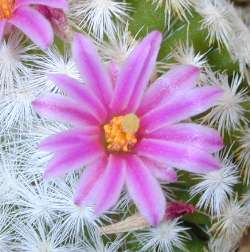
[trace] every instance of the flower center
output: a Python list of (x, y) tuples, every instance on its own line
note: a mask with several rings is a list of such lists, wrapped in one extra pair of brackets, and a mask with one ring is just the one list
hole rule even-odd
[(114, 118), (110, 121), (110, 123), (104, 125), (104, 132), (107, 150), (111, 152), (127, 152), (131, 151), (132, 147), (137, 143), (136, 132), (138, 131), (140, 124), (139, 118), (134, 114), (126, 114), (128, 115), (112, 117)]
[(15, 2), (15, 0), (0, 0), (0, 20), (6, 19), (10, 19), (12, 16), (14, 8)]

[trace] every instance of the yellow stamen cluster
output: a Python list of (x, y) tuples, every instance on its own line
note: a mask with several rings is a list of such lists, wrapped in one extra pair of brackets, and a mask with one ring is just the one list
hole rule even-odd
[(139, 118), (134, 114), (126, 114), (128, 115), (114, 117), (110, 122), (110, 123), (104, 125), (104, 132), (107, 150), (111, 152), (127, 152), (131, 151), (132, 147), (137, 143), (137, 139), (135, 135), (139, 128)]
[(0, 20), (6, 19), (10, 19), (12, 16), (15, 4), (15, 0), (0, 0)]

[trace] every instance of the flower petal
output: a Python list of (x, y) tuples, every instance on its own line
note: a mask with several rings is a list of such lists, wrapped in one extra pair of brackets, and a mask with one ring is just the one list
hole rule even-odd
[(125, 165), (124, 160), (120, 157), (116, 155), (110, 155), (108, 160), (108, 164), (104, 174), (97, 189), (98, 194), (95, 201), (96, 206), (95, 211), (98, 216), (110, 208), (116, 203), (119, 198), (121, 192), (124, 185), (125, 179)]
[(68, 9), (68, 4), (66, 0), (16, 0), (15, 5), (16, 9), (17, 8), (21, 6), (28, 5), (42, 5), (50, 7), (60, 9), (64, 9), (62, 10), (67, 11)]
[(109, 75), (112, 82), (112, 86), (114, 90), (119, 74), (120, 74), (120, 65), (119, 65), (113, 61), (111, 61), (108, 65), (108, 69), (107, 67)]
[(175, 123), (184, 120), (201, 113), (204, 112), (210, 108), (215, 105), (218, 100), (218, 98), (222, 95), (223, 91), (222, 89), (215, 87), (204, 87), (200, 88), (196, 88), (192, 90), (174, 98), (169, 102), (163, 105), (158, 108), (158, 107), (145, 115), (141, 119), (141, 127), (148, 133), (161, 128), (167, 125)]
[(130, 112), (134, 112), (138, 106), (140, 102), (146, 86), (154, 69), (162, 38), (161, 33), (157, 32), (151, 32), (135, 49), (131, 55), (128, 59), (125, 65), (121, 71), (116, 84), (115, 93), (111, 104), (112, 110), (113, 108), (117, 114), (123, 111), (128, 107)]
[(166, 207), (166, 201), (164, 197), (163, 193), (158, 182), (152, 175), (149, 170), (145, 166), (143, 162), (137, 157), (131, 155), (127, 160), (127, 171), (126, 182), (128, 191), (131, 197), (134, 201), (138, 208), (141, 214), (147, 219), (149, 223), (153, 225), (157, 225), (161, 221), (164, 216)]
[(99, 124), (97, 120), (89, 113), (84, 111), (83, 109), (78, 107), (77, 103), (66, 97), (59, 95), (50, 94), (43, 98), (40, 98), (32, 102), (32, 104), (35, 109), (39, 114), (44, 116), (50, 119), (57, 120), (64, 122), (82, 126), (87, 124), (89, 126), (95, 126)]
[(189, 145), (182, 144), (153, 139), (144, 139), (136, 146), (136, 150), (138, 154), (144, 157), (152, 159), (159, 162), (163, 162), (173, 167), (197, 173), (203, 173), (218, 169), (221, 167), (220, 162), (214, 157), (210, 154), (200, 149), (195, 148)]
[(144, 162), (146, 167), (150, 170), (154, 177), (155, 177), (158, 179), (169, 182), (176, 182), (177, 180), (177, 174), (175, 170), (174, 169), (154, 160), (154, 161), (149, 159), (143, 158), (143, 162)]
[(9, 20), (9, 22), (17, 27), (21, 30), (36, 44), (41, 48), (44, 49), (48, 48), (53, 42), (53, 32), (52, 28), (50, 24), (45, 17), (44, 17), (37, 11), (29, 7), (20, 7), (15, 10), (13, 17)]
[(73, 43), (73, 57), (80, 71), (86, 80), (87, 84), (90, 85), (93, 91), (99, 99), (99, 96), (106, 106), (109, 104), (112, 96), (112, 84), (108, 74), (103, 64), (102, 66), (101, 60), (96, 50), (94, 45), (91, 40), (84, 36), (79, 33), (78, 32), (75, 36)]
[(103, 158), (91, 164), (86, 168), (81, 177), (76, 193), (74, 201), (76, 205), (82, 206), (89, 203), (93, 198), (93, 196), (96, 196), (96, 190), (95, 190), (99, 184), (103, 176), (103, 174), (107, 166), (107, 159)]
[(152, 138), (152, 139), (156, 138), (162, 140), (189, 145), (196, 148), (199, 148), (212, 153), (220, 150), (223, 146), (223, 141), (219, 134), (217, 130), (204, 126), (196, 124), (190, 123), (178, 123), (180, 124), (166, 126), (147, 135), (144, 137)]
[(78, 81), (74, 79), (62, 74), (50, 74), (49, 79), (53, 82), (61, 89), (65, 92), (75, 100), (83, 105), (89, 110), (92, 115), (94, 115), (97, 120), (102, 123), (106, 118), (107, 114), (107, 111), (101, 102), (96, 97), (87, 86), (82, 84)]
[(66, 150), (77, 146), (82, 145), (87, 141), (91, 139), (97, 139), (99, 131), (95, 128), (84, 129), (86, 128), (83, 129), (72, 129), (56, 134), (50, 136), (43, 140), (39, 146), (39, 148), (45, 151), (54, 151), (52, 152)]
[(71, 149), (69, 149), (66, 151), (61, 151), (56, 153), (54, 158), (50, 161), (45, 172), (44, 176), (45, 178), (64, 175), (64, 174), (72, 170), (81, 168), (83, 165), (87, 165), (96, 160), (100, 158), (105, 155), (104, 154), (103, 147), (95, 140), (96, 141), (90, 140), (86, 140), (83, 144)]
[(4, 35), (4, 31), (6, 23), (6, 21), (5, 20), (1, 20), (0, 23), (0, 44)]
[(150, 86), (146, 92), (143, 98), (142, 103), (137, 114), (142, 115), (153, 109), (157, 107), (165, 101), (168, 101), (169, 98), (184, 92), (194, 87), (195, 86), (200, 73), (200, 69), (196, 67), (189, 65), (180, 65), (175, 67), (169, 71), (164, 75), (158, 79), (155, 83)]

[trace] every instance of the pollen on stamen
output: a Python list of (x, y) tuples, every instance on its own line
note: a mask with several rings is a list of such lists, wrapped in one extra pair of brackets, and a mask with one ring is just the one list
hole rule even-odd
[(15, 0), (0, 0), (0, 20), (4, 19), (8, 19), (12, 17), (13, 12), (15, 3)]
[(140, 122), (139, 123), (139, 118), (134, 114), (128, 114), (124, 116), (117, 116), (113, 118), (110, 122), (110, 123), (104, 125), (104, 131), (106, 146), (107, 150), (111, 152), (129, 152), (131, 151), (133, 147), (137, 142), (136, 132), (138, 131)]

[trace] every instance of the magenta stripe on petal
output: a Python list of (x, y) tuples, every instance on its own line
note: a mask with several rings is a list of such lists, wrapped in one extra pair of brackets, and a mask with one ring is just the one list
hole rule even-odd
[(32, 104), (35, 109), (39, 114), (44, 116), (50, 119), (59, 120), (68, 123), (82, 126), (87, 124), (89, 126), (95, 126), (99, 124), (97, 120), (90, 114), (86, 112), (70, 99), (66, 97), (60, 95), (56, 95), (50, 94), (52, 95), (47, 95), (46, 97), (35, 100)]
[(78, 102), (79, 102), (93, 115), (94, 115), (97, 120), (101, 123), (105, 121), (107, 115), (107, 111), (103, 104), (96, 97), (92, 92), (89, 87), (72, 78), (62, 74), (50, 74), (49, 79), (53, 82), (61, 89)]
[(0, 44), (4, 35), (4, 30), (6, 23), (6, 21), (5, 20), (1, 20), (0, 23)]
[(99, 184), (102, 179), (104, 172), (107, 166), (107, 161), (106, 157), (104, 158), (99, 160), (89, 165), (85, 170), (82, 175), (77, 189), (76, 192), (74, 201), (76, 205), (83, 206), (87, 204), (90, 203), (92, 204), (95, 203), (96, 191), (95, 189), (97, 188)]
[(200, 73), (200, 69), (196, 67), (189, 65), (181, 65), (175, 67), (169, 71), (149, 87), (145, 94), (143, 98), (142, 103), (139, 109), (138, 114), (142, 115), (146, 113), (155, 108), (164, 102), (167, 102), (171, 98), (176, 95), (181, 94), (186, 91), (194, 87), (195, 86)]
[(127, 189), (131, 197), (134, 201), (140, 212), (148, 221), (152, 225), (157, 225), (161, 221), (164, 216), (166, 207), (166, 201), (164, 197), (163, 193), (158, 182), (152, 175), (149, 170), (139, 158), (131, 155), (127, 160), (127, 172), (126, 179)]
[(154, 38), (152, 38), (150, 51), (145, 63), (141, 74), (140, 77), (137, 82), (134, 90), (128, 105), (128, 111), (136, 112), (141, 103), (146, 88), (149, 83), (150, 77), (152, 76), (153, 72), (155, 69), (156, 62), (162, 40), (162, 36), (161, 33), (157, 32), (153, 32), (151, 33), (153, 37)]
[(112, 95), (112, 84), (107, 71), (102, 63), (93, 43), (92, 44), (91, 40), (84, 36), (79, 33), (78, 32), (75, 36), (73, 44), (73, 57), (81, 73), (86, 81), (88, 85), (90, 85), (93, 91), (99, 99), (99, 96), (104, 103), (106, 106), (110, 103)]
[(120, 113), (122, 111), (127, 107), (135, 86), (143, 67), (143, 65), (147, 57), (150, 47), (149, 41), (144, 39), (131, 54), (123, 68), (121, 70), (116, 83), (115, 88), (113, 99), (111, 103), (111, 107), (116, 113)]
[(114, 90), (115, 88), (115, 87), (118, 77), (120, 74), (120, 67), (121, 69), (120, 65), (119, 65), (113, 61), (111, 61), (108, 65), (108, 67), (107, 67), (110, 78), (112, 82), (112, 86)]
[(68, 9), (68, 4), (66, 0), (16, 0), (15, 3), (16, 8), (17, 8), (24, 5), (42, 5), (50, 7), (60, 9), (64, 9), (62, 10), (67, 11)]
[(155, 177), (158, 179), (169, 182), (176, 182), (177, 180), (177, 175), (176, 171), (172, 168), (162, 163), (155, 161), (149, 159), (143, 158), (143, 162), (144, 162), (146, 167), (150, 170), (154, 177)]
[(43, 49), (47, 49), (53, 42), (54, 34), (51, 26), (47, 19), (40, 14), (39, 12), (32, 8), (23, 6), (16, 9), (11, 19), (9, 19), (9, 22), (17, 27), (21, 30), (36, 44), (41, 48)]
[(108, 160), (108, 164), (99, 186), (98, 186), (97, 190), (98, 194), (95, 201), (96, 206), (95, 210), (97, 215), (101, 214), (113, 206), (118, 200), (121, 192), (124, 185), (125, 179), (125, 164), (123, 158), (120, 157), (116, 155), (110, 155)]
[(220, 150), (223, 146), (223, 141), (219, 134), (217, 130), (204, 126), (196, 124), (190, 123), (178, 123), (180, 124), (166, 126), (147, 135), (144, 137), (152, 138), (152, 139), (156, 138), (160, 140), (170, 141), (172, 142), (185, 144), (189, 145), (193, 147), (199, 148), (212, 153)]
[(111, 106), (115, 111), (117, 113), (124, 111), (128, 106), (129, 112), (135, 111), (140, 102), (146, 86), (154, 69), (162, 38), (161, 33), (157, 32), (152, 32), (145, 37), (141, 43), (137, 46), (128, 59), (119, 76), (117, 82), (114, 96), (112, 101)]
[(45, 172), (44, 176), (45, 178), (64, 175), (66, 173), (72, 170), (78, 169), (82, 167), (83, 165), (87, 165), (96, 160), (100, 158), (105, 155), (104, 154), (103, 147), (98, 143), (95, 142), (97, 141), (86, 141), (84, 144), (77, 146), (74, 148), (69, 149), (66, 151), (61, 151), (56, 153), (54, 157), (49, 163)]
[(73, 129), (56, 134), (48, 137), (44, 140), (42, 142), (39, 146), (39, 148), (45, 151), (53, 151), (53, 152), (57, 151), (61, 151), (69, 149), (75, 147), (79, 145), (83, 145), (90, 140), (94, 140), (95, 139), (99, 140), (98, 132), (99, 131), (95, 128), (91, 129)]
[(141, 118), (141, 127), (148, 133), (161, 128), (167, 125), (175, 123), (189, 118), (204, 112), (216, 104), (216, 103), (223, 93), (222, 89), (215, 87), (204, 87), (200, 88), (196, 88), (192, 90), (174, 98), (170, 102), (163, 105), (158, 108), (152, 110), (152, 111)]
[(152, 159), (159, 162), (163, 162), (169, 165), (169, 166), (197, 173), (203, 173), (218, 169), (221, 167), (220, 162), (214, 157), (210, 154), (200, 149), (195, 148), (189, 145), (182, 144), (153, 139), (144, 139), (137, 145), (136, 150), (138, 154), (144, 157)]

